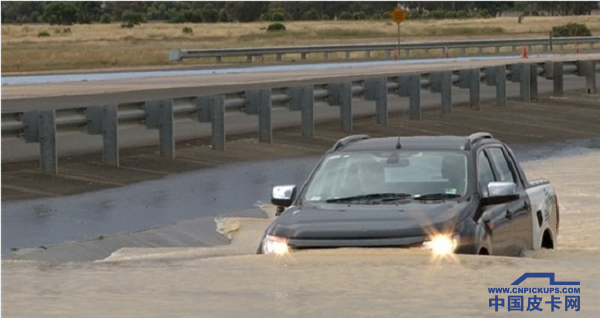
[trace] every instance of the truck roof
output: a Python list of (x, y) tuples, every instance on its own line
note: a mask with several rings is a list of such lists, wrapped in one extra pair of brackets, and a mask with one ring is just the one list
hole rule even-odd
[(424, 136), (402, 137), (394, 137), (372, 138), (366, 135), (353, 135), (339, 140), (330, 151), (344, 152), (351, 151), (380, 150), (407, 149), (413, 149), (417, 150), (424, 149), (455, 150), (469, 150), (473, 144), (483, 139), (490, 140), (494, 139), (492, 135), (488, 133), (476, 133), (469, 136)]

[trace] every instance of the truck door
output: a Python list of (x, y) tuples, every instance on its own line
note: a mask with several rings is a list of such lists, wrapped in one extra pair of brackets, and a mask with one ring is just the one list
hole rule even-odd
[(511, 215), (514, 240), (514, 244), (512, 254), (519, 255), (523, 249), (531, 249), (533, 244), (532, 239), (532, 217), (530, 200), (526, 192), (525, 186), (518, 176), (514, 164), (503, 147), (491, 147), (486, 149), (497, 177), (497, 181), (506, 182), (512, 182), (516, 184), (519, 192), (520, 197), (518, 200), (508, 203), (507, 212)]
[[(507, 204), (499, 204), (482, 207), (482, 217), (490, 226), (492, 235), (491, 240), (491, 254), (496, 255), (514, 255), (512, 248), (514, 244), (512, 232), (512, 218), (507, 216)], [(488, 197), (488, 184), (496, 180), (491, 164), (485, 151), (481, 150), (477, 156), (477, 166), (478, 188), (481, 197)]]

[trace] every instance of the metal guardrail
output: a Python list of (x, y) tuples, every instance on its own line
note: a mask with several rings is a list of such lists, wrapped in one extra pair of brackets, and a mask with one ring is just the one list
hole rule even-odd
[[(217, 63), (222, 62), (223, 57), (236, 57), (245, 56), (248, 63), (253, 61), (253, 57), (261, 62), (265, 55), (275, 55), (277, 61), (281, 61), (285, 54), (300, 54), (302, 60), (306, 59), (308, 54), (323, 53), (323, 60), (328, 60), (331, 53), (346, 53), (345, 58), (350, 59), (350, 52), (365, 52), (364, 58), (370, 58), (372, 52), (384, 52), (385, 58), (390, 58), (398, 48), (397, 43), (382, 43), (378, 44), (342, 45), (308, 46), (293, 46), (250, 48), (206, 49), (175, 49), (169, 51), (169, 61), (179, 61), (190, 58), (216, 58)], [(555, 38), (507, 39), (482, 40), (443, 41), (408, 43), (404, 43), (399, 46), (401, 56), (410, 57), (411, 51), (423, 50), (427, 53), (431, 50), (442, 50), (441, 57), (446, 52), (465, 56), (467, 48), (476, 48), (478, 54), (482, 54), (484, 48), (494, 48), (494, 54), (500, 54), (502, 48), (510, 47), (511, 53), (518, 53), (517, 48), (526, 46), (531, 53), (534, 47), (541, 46), (540, 52), (554, 51), (554, 46), (558, 46), (559, 53), (563, 51), (566, 45), (572, 45), (578, 47), (574, 50), (600, 50), (600, 37), (561, 37)]]
[(387, 96), (391, 94), (409, 98), (409, 115), (412, 120), (421, 120), (420, 90), (424, 88), (441, 95), (441, 111), (445, 114), (452, 113), (452, 85), (469, 90), (470, 107), (479, 108), (481, 83), (496, 87), (496, 105), (506, 106), (506, 81), (518, 82), (520, 86), (520, 99), (527, 102), (537, 95), (537, 80), (539, 76), (553, 80), (553, 96), (563, 96), (563, 75), (585, 76), (587, 89), (590, 94), (597, 94), (596, 73), (600, 73), (600, 61), (585, 60), (568, 62), (521, 63), (479, 68), (409, 74), (405, 75), (389, 74), (349, 81), (315, 82), (301, 86), (235, 91), (221, 95), (195, 96), (162, 100), (154, 100), (98, 106), (50, 110), (6, 113), (2, 113), (2, 138), (22, 138), (26, 143), (40, 143), (40, 167), (43, 174), (58, 174), (57, 134), (69, 131), (78, 131), (93, 135), (103, 135), (103, 161), (106, 166), (119, 167), (119, 147), (117, 135), (120, 125), (142, 125), (149, 129), (159, 129), (159, 140), (160, 156), (168, 158), (175, 158), (174, 122), (179, 119), (192, 119), (202, 123), (210, 123), (213, 150), (225, 150), (226, 143), (225, 128), (225, 112), (241, 112), (259, 117), (258, 134), (260, 142), (272, 143), (272, 130), (271, 113), (273, 107), (285, 107), (292, 111), (301, 111), (301, 135), (311, 137), (314, 132), (314, 104), (318, 102), (340, 107), (340, 129), (348, 132), (353, 131), (352, 98), (357, 97), (376, 102), (376, 123), (384, 125), (388, 122)]

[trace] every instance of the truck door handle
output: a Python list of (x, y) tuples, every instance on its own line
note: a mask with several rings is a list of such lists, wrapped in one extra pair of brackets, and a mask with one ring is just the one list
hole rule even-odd
[(513, 214), (509, 211), (507, 209), (505, 216), (507, 219), (512, 219)]

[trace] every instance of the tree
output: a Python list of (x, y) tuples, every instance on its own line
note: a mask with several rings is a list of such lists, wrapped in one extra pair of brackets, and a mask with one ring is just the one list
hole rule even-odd
[(78, 10), (77, 17), (77, 21), (80, 23), (90, 23), (94, 21), (99, 21), (100, 17), (102, 13), (102, 3), (95, 1), (84, 1), (80, 2), (74, 2)]
[(219, 9), (218, 16), (218, 22), (231, 22), (230, 18), (226, 10), (224, 8), (220, 10)]
[(43, 20), (51, 24), (70, 25), (76, 22), (76, 17), (78, 11), (73, 2), (52, 2), (46, 6)]
[(225, 8), (231, 15), (234, 19), (240, 22), (250, 22), (258, 20), (261, 14), (266, 11), (268, 3), (266, 2), (241, 2), (227, 2)]
[(202, 15), (204, 22), (214, 23), (219, 21), (219, 13), (210, 2), (203, 7), (202, 11)]
[(503, 12), (513, 7), (514, 7), (514, 2), (500, 1), (483, 1), (479, 2), (475, 2), (473, 7), (482, 11), (486, 11), (489, 15), (493, 17), (497, 16), (501, 16)]

